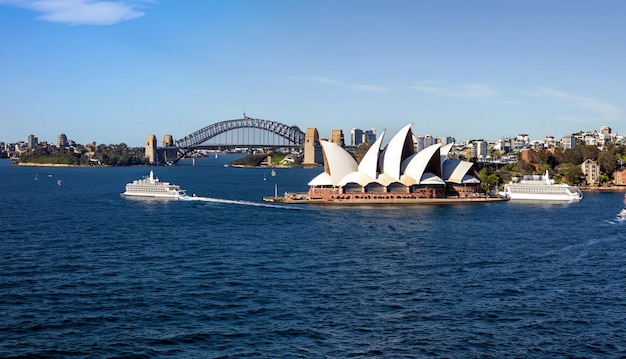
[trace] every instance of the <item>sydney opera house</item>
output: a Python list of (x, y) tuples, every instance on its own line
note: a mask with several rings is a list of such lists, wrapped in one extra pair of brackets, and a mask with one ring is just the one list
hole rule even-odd
[(447, 158), (452, 145), (434, 144), (417, 152), (414, 145), (410, 123), (400, 130), (388, 143), (385, 147), (381, 148), (385, 132), (376, 140), (358, 164), (353, 156), (337, 144), (320, 140), (324, 158), (324, 171), (309, 182), (309, 191), (305, 194), (287, 196), (286, 200), (290, 202), (301, 200), (306, 202), (329, 203), (416, 203), (455, 202), (473, 200), (483, 201), (490, 200), (501, 200), (501, 198), (489, 198), (482, 193), (479, 180), (476, 176), (471, 162)]

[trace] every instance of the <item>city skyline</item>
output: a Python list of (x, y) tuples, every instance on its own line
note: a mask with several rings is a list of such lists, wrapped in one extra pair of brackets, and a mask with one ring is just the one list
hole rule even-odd
[[(524, 138), (528, 143), (546, 140), (550, 137), (556, 142), (561, 142), (575, 136), (594, 134), (592, 133), (603, 134), (606, 129), (612, 136), (621, 140), (626, 134), (608, 126), (602, 126), (597, 129), (580, 130), (569, 132), (562, 136), (558, 136), (548, 135), (535, 137), (523, 131), (515, 135), (509, 136), (502, 136), (498, 138), (486, 138), (482, 137), (470, 138), (459, 140), (451, 136), (426, 133), (414, 133), (414, 139), (418, 142), (426, 137), (433, 139), (433, 143), (441, 141), (445, 144), (452, 142), (459, 144), (481, 141), (491, 144), (495, 144), (503, 140), (514, 140), (517, 138)], [(103, 144), (107, 145), (114, 144), (121, 144), (108, 141), (98, 143), (95, 141), (82, 141), (69, 137), (64, 133), (58, 133), (54, 140), (44, 139), (39, 138), (37, 134), (32, 133), (27, 136), (26, 140), (20, 139), (13, 141), (7, 141), (0, 138), (0, 143), (8, 144), (21, 142), (32, 148), (34, 143), (39, 144), (45, 143), (49, 145), (58, 145), (60, 138), (64, 138), (64, 143), (71, 142), (82, 146), (96, 144), (96, 145)], [(362, 139), (358, 141), (357, 145), (366, 142), (371, 143), (387, 129), (379, 131), (375, 128), (365, 129), (354, 127), (348, 131), (341, 129), (337, 129), (333, 130), (327, 135), (320, 133), (320, 138), (332, 142), (333, 132), (338, 130), (342, 131), (345, 145), (349, 146), (353, 145), (352, 140), (353, 131), (356, 130), (360, 131), (360, 138), (365, 138), (365, 136), (374, 136), (366, 141)], [(160, 148), (160, 143), (164, 142), (168, 139), (175, 142), (177, 139), (173, 138), (171, 134), (163, 134), (161, 135), (151, 134), (147, 137), (154, 136), (157, 140), (157, 144)], [(143, 145), (139, 145), (125, 144), (131, 147), (145, 147), (145, 140)], [(387, 138), (383, 142), (384, 145), (390, 140)]]
[(148, 134), (172, 134), (176, 140), (213, 123), (248, 116), (306, 127), (316, 127), (324, 138), (335, 128), (349, 134), (352, 127), (394, 131), (411, 122), (418, 133), (454, 137), (458, 141), (482, 138), (490, 141), (527, 132), (536, 139), (551, 135), (558, 139), (572, 132), (597, 130), (606, 125), (618, 132), (625, 118), (626, 78), (621, 65), (626, 54), (622, 17), (626, 3), (619, 1), (592, 3), (579, 1), (473, 2), (355, 1), (331, 2), (252, 1), (198, 2), (47, 0), (0, 0), (0, 32), (14, 34), (0, 44), (0, 141), (25, 141), (32, 133), (42, 141), (54, 142), (59, 132), (80, 143), (123, 143), (140, 147)]

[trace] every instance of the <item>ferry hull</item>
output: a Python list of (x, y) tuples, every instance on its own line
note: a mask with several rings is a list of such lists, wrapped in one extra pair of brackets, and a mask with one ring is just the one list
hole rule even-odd
[(553, 195), (547, 194), (538, 195), (534, 194), (512, 193), (500, 193), (503, 195), (513, 200), (543, 201), (550, 201), (573, 202), (582, 200), (582, 196), (577, 196), (561, 195), (557, 194)]
[(130, 197), (151, 198), (172, 199), (179, 199), (182, 197), (179, 195), (175, 195), (163, 193), (163, 194), (140, 193), (139, 193), (125, 192), (120, 194), (126, 197)]

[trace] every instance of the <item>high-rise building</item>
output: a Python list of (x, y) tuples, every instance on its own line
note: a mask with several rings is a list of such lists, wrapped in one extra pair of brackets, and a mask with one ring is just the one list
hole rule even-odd
[(34, 136), (36, 135), (30, 134), (28, 138), (28, 148), (33, 149), (38, 143), (38, 137)]
[(352, 146), (356, 146), (360, 145), (363, 141), (363, 132), (362, 130), (357, 128), (353, 128), (351, 131), (351, 139), (350, 143)]
[(57, 137), (57, 147), (62, 148), (66, 147), (67, 145), (67, 137), (64, 133), (60, 133)]
[(448, 144), (455, 143), (455, 138), (453, 137), (448, 136), (441, 139), (441, 145), (444, 146)]
[(487, 153), (488, 145), (486, 141), (482, 140), (478, 140), (473, 143), (471, 151), (471, 157), (474, 158), (480, 159), (484, 159), (487, 157)]
[(418, 152), (436, 143), (436, 138), (429, 134), (428, 134), (424, 136), (416, 136), (416, 151)]
[(362, 135), (362, 142), (365, 143), (374, 143), (376, 140), (376, 131), (373, 127), (372, 129), (364, 131)]

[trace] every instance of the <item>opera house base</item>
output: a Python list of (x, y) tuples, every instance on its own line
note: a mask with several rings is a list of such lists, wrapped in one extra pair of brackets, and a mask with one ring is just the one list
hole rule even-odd
[(343, 195), (332, 198), (310, 198), (307, 192), (300, 193), (287, 193), (282, 197), (264, 197), (263, 200), (267, 202), (275, 202), (293, 204), (309, 204), (332, 205), (430, 205), (449, 204), (472, 203), (482, 203), (507, 201), (510, 199), (503, 197), (490, 197), (482, 195), (469, 196), (465, 197), (453, 197), (431, 198), (415, 197), (400, 193), (395, 194), (389, 193), (373, 195)]

